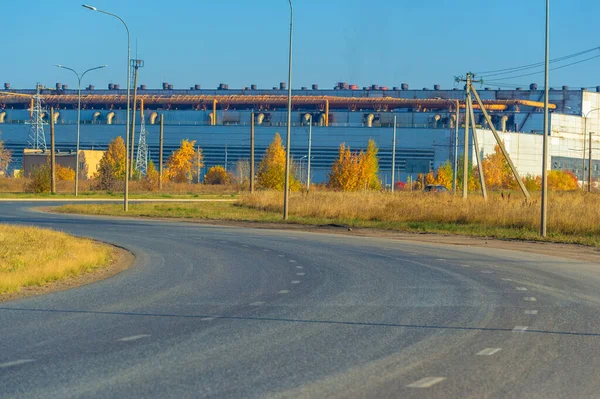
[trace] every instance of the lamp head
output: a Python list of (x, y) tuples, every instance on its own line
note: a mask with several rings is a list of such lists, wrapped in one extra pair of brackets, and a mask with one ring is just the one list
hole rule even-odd
[(89, 5), (83, 4), (82, 7), (86, 8), (93, 11), (97, 11), (97, 8)]

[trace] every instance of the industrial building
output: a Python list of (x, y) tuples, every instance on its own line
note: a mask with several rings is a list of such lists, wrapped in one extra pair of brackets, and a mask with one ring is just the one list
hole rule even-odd
[[(394, 118), (397, 126), (396, 179), (406, 180), (407, 176), (426, 172), (454, 159), (456, 122), (459, 126), (458, 153), (462, 155), (464, 115), (464, 91), (461, 86), (443, 90), (438, 84), (430, 88), (412, 89), (406, 84), (391, 88), (374, 85), (362, 88), (342, 82), (329, 89), (322, 89), (316, 85), (293, 90), (292, 135), (291, 155), (304, 178), (308, 145), (308, 125), (312, 120), (312, 182), (325, 181), (342, 142), (356, 150), (364, 149), (369, 138), (374, 138), (380, 149), (380, 176), (383, 184), (391, 180), (391, 149)], [(270, 89), (261, 89), (255, 85), (231, 90), (226, 83), (215, 89), (203, 89), (198, 84), (186, 89), (177, 89), (165, 82), (162, 89), (148, 89), (144, 84), (137, 86), (137, 107), (144, 110), (136, 116), (136, 146), (142, 117), (147, 135), (149, 157), (157, 163), (158, 151), (158, 116), (164, 115), (165, 131), (165, 160), (184, 138), (194, 140), (203, 150), (206, 168), (216, 165), (231, 167), (240, 159), (250, 159), (250, 114), (254, 111), (257, 163), (276, 132), (285, 135), (287, 91), (284, 83)], [(564, 87), (550, 88), (550, 164), (552, 168), (573, 171), (581, 181), (587, 171), (590, 131), (592, 143), (592, 178), (599, 178), (600, 89), (574, 88)], [(532, 83), (529, 87), (504, 90), (482, 87), (478, 91), (521, 175), (541, 175), (541, 146), (543, 119), (543, 91)], [(90, 86), (82, 91), (81, 149), (103, 150), (113, 137), (126, 135), (126, 90), (117, 84), (102, 90)], [(0, 93), (0, 138), (13, 153), (14, 168), (19, 168), (23, 149), (29, 147), (36, 89), (11, 89), (8, 82)], [(54, 88), (45, 88), (40, 91), (43, 125), (48, 119), (47, 109), (55, 107), (56, 144), (59, 151), (75, 150), (77, 113), (77, 91), (57, 83)], [(495, 141), (479, 110), (475, 107), (475, 117), (478, 123), (479, 151), (484, 155), (493, 151)], [(459, 121), (454, 120), (457, 101), (461, 109)]]

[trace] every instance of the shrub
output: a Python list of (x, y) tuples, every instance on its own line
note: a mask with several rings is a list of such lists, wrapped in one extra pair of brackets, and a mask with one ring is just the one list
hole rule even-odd
[(25, 187), (25, 192), (42, 193), (51, 192), (51, 172), (50, 165), (45, 164), (43, 165), (33, 167), (32, 171), (30, 175), (30, 181)]
[(204, 177), (204, 183), (213, 185), (226, 184), (230, 183), (230, 178), (223, 166), (218, 165), (210, 168), (207, 173)]

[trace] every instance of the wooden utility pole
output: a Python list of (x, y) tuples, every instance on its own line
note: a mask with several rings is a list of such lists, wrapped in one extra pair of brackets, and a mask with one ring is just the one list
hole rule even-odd
[[(467, 108), (465, 108), (465, 119), (464, 138), (463, 161), (463, 177), (462, 198), (466, 199), (468, 195), (468, 174), (469, 152), (469, 131), (470, 115)], [(469, 107), (466, 104), (469, 97), (471, 82), (471, 75), (467, 73), (466, 94), (465, 103), (465, 107)]]
[(51, 193), (56, 195), (56, 171), (55, 148), (55, 134), (54, 111), (53, 106), (50, 111), (50, 126), (51, 148), (50, 166), (51, 168)]
[(163, 186), (163, 152), (164, 130), (164, 114), (161, 114), (160, 117), (159, 143), (159, 189), (162, 190)]
[(395, 188), (395, 169), (396, 147), (396, 129), (397, 119), (396, 115), (394, 115), (394, 119), (392, 147), (392, 151), (391, 182), (391, 192), (394, 192)]
[(255, 188), (254, 179), (255, 181), (255, 132), (254, 111), (251, 112), (250, 146), (250, 192), (253, 193)]
[(591, 192), (592, 184), (592, 136), (593, 132), (589, 132), (589, 145), (588, 174), (588, 192)]

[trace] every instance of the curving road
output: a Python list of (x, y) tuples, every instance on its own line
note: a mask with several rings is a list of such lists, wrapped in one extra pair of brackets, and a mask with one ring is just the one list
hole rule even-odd
[(600, 267), (596, 264), (528, 253), (347, 236), (122, 219), (54, 215), (30, 211), (26, 203), (0, 203), (0, 223), (36, 224), (125, 246), (137, 256), (135, 266), (115, 277), (73, 290), (0, 304), (0, 397), (19, 398), (209, 397), (220, 398), (286, 397), (460, 398), (503, 397), (551, 398), (600, 397)]

